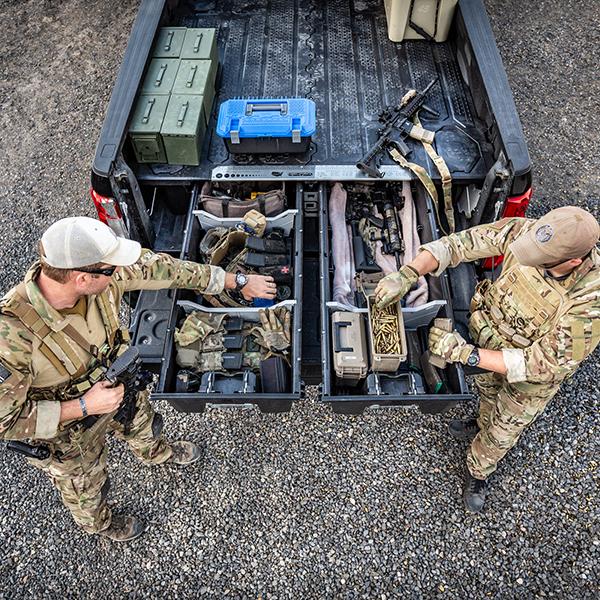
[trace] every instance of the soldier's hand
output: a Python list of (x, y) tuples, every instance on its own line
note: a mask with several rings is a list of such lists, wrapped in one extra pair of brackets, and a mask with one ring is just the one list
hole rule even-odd
[(255, 298), (274, 299), (277, 292), (276, 284), (272, 276), (264, 276), (253, 274), (249, 274), (247, 284), (242, 288), (241, 293), (246, 300), (251, 300)]
[(375, 290), (375, 296), (376, 306), (381, 309), (403, 298), (418, 281), (419, 276), (415, 269), (406, 265), (401, 267), (399, 271), (390, 274), (380, 280)]
[(106, 414), (114, 411), (118, 408), (122, 401), (124, 396), (124, 385), (120, 384), (114, 387), (107, 381), (102, 381), (98, 382), (91, 387), (89, 391), (85, 393), (83, 397), (87, 408), (88, 414)]
[(443, 358), (449, 363), (459, 362), (466, 365), (468, 358), (474, 349), (473, 345), (467, 343), (465, 339), (455, 330), (451, 332), (432, 326), (429, 332), (429, 349), (431, 354), (439, 356)]

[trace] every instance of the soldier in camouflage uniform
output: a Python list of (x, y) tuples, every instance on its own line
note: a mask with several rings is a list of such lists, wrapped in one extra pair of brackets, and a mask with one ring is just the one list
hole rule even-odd
[(189, 464), (201, 458), (200, 448), (188, 441), (167, 442), (162, 432), (162, 418), (151, 408), (146, 391), (138, 395), (134, 417), (127, 427), (114, 418), (124, 395), (123, 385), (112, 387), (103, 378), (104, 368), (128, 347), (128, 332), (119, 325), (118, 311), (123, 294), (128, 291), (186, 288), (212, 294), (237, 287), (247, 299), (255, 297), (273, 298), (277, 290), (272, 278), (250, 274), (241, 287), (234, 273), (226, 273), (219, 267), (198, 264), (143, 250), (137, 242), (116, 237), (110, 228), (99, 221), (84, 216), (60, 220), (45, 231), (41, 243), (41, 258), (29, 270), (23, 282), (7, 293), (0, 303), (0, 437), (11, 440), (30, 440), (33, 446), (45, 445), (51, 452), (45, 460), (29, 458), (30, 462), (48, 474), (75, 520), (86, 532), (102, 534), (114, 540), (125, 541), (139, 536), (144, 530), (141, 520), (131, 516), (112, 516), (106, 502), (108, 487), (105, 438), (109, 432), (126, 441), (133, 453), (146, 465)]
[(589, 212), (576, 207), (564, 207), (551, 211), (540, 219), (507, 218), (494, 223), (475, 227), (424, 245), (415, 260), (382, 280), (375, 293), (381, 307), (404, 296), (420, 275), (430, 273), (438, 277), (448, 266), (504, 254), (501, 274), (495, 281), (484, 280), (478, 285), (470, 307), (469, 334), (473, 343), (469, 343), (457, 332), (447, 332), (432, 326), (429, 337), (430, 352), (452, 362), (458, 362), (489, 371), (475, 378), (480, 400), (479, 418), (450, 422), (449, 431), (455, 438), (472, 440), (467, 456), (467, 473), (463, 496), (467, 509), (477, 513), (483, 508), (486, 492), (486, 480), (523, 432), (542, 412), (561, 384), (596, 347), (600, 339), (600, 253), (596, 247), (600, 234), (599, 223)]

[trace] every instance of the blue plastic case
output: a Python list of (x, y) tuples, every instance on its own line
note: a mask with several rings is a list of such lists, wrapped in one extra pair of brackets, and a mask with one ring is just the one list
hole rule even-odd
[(230, 153), (300, 153), (307, 151), (316, 128), (316, 111), (315, 104), (312, 100), (300, 98), (279, 99), (263, 98), (235, 99), (223, 102), (220, 107), (216, 131), (223, 139)]

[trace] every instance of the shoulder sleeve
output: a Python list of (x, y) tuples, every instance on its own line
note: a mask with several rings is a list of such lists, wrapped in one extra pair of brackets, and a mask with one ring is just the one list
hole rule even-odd
[(32, 350), (32, 341), (31, 336), (16, 319), (0, 314), (0, 437), (7, 439), (23, 439), (34, 438), (47, 439), (56, 436), (60, 415), (60, 403), (56, 401), (34, 401), (27, 397), (32, 380), (31, 364)]
[(503, 219), (494, 223), (480, 225), (442, 238), (438, 240), (421, 246), (419, 250), (427, 250), (435, 257), (439, 264), (438, 268), (432, 275), (439, 276), (447, 267), (454, 267), (463, 262), (469, 262), (480, 259), (505, 254), (509, 245), (532, 220), (514, 217)]
[(179, 260), (165, 253), (154, 253), (150, 250), (144, 249), (138, 262), (128, 267), (119, 268), (115, 274), (115, 280), (121, 292), (137, 290), (154, 290), (170, 288), (181, 288), (194, 289), (206, 294), (217, 294), (223, 290), (225, 282), (225, 272), (220, 267)]

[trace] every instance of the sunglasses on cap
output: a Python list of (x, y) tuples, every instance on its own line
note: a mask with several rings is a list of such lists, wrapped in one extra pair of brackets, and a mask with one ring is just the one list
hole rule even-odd
[(106, 268), (100, 269), (87, 269), (83, 268), (75, 269), (74, 270), (85, 273), (100, 275), (105, 275), (103, 276), (111, 277), (114, 273), (117, 267), (115, 266), (111, 266)]

